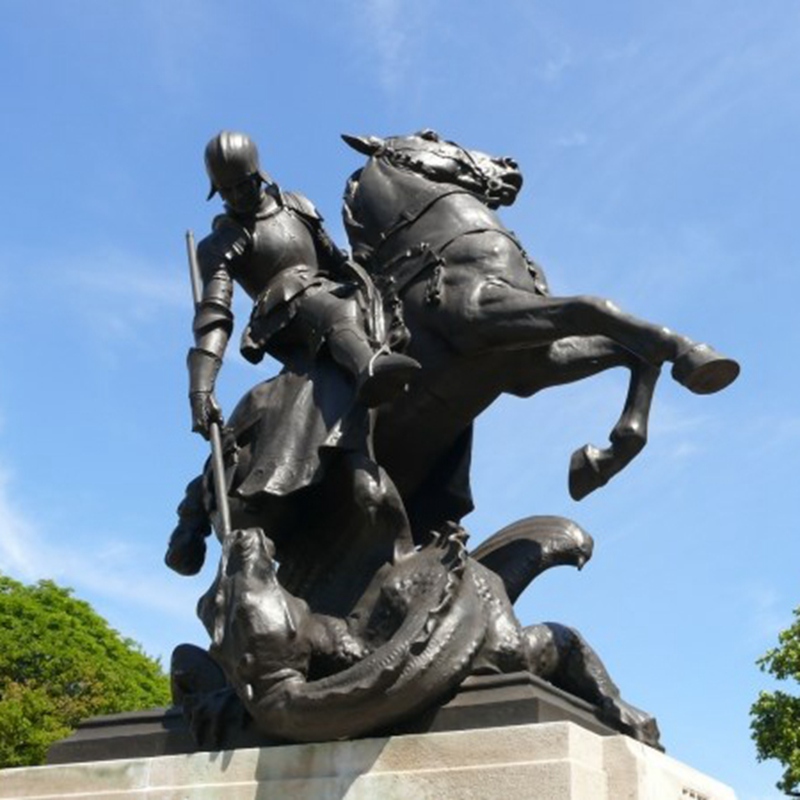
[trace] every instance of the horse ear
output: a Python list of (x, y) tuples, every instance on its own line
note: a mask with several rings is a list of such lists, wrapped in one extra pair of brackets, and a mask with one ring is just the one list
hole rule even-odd
[(342, 134), (341, 137), (348, 145), (362, 154), (370, 156), (375, 154), (384, 144), (383, 140), (378, 137), (371, 136), (367, 137), (357, 136), (353, 136), (346, 134)]

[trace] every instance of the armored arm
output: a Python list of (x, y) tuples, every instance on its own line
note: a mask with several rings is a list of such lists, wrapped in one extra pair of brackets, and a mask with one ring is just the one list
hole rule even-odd
[(322, 223), (321, 217), (315, 227), (315, 234), (317, 246), (320, 256), (320, 263), (333, 273), (341, 275), (343, 269), (349, 258), (346, 252), (339, 248), (333, 241)]
[(232, 262), (244, 253), (247, 243), (246, 232), (240, 228), (215, 224), (215, 231), (200, 243), (197, 253), (198, 269), (202, 290), (200, 298), (196, 305), (193, 327), (195, 346), (188, 352), (189, 386), (189, 395), (192, 412), (192, 429), (207, 438), (210, 421), (222, 422), (222, 415), (214, 394), (216, 380), (233, 326), (233, 316), (231, 309), (233, 290), (233, 281), (230, 270)]

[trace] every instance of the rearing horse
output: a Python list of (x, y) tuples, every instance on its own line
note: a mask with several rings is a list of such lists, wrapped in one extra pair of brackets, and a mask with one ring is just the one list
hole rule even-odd
[[(344, 219), (354, 258), (364, 266), (397, 312), (399, 308), (410, 336), (408, 350), (424, 367), (407, 394), (379, 411), (375, 435), (375, 454), (397, 485), (415, 525), (437, 523), (444, 514), (457, 519), (469, 509), (468, 465), (470, 422), (503, 392), (527, 397), (543, 388), (576, 381), (615, 366), (626, 366), (632, 374), (624, 409), (610, 436), (611, 446), (603, 451), (588, 444), (572, 456), (569, 491), (578, 500), (617, 474), (645, 446), (651, 398), (662, 363), (672, 362), (672, 377), (697, 394), (721, 391), (737, 377), (740, 366), (708, 346), (625, 313), (608, 300), (590, 296), (552, 297), (543, 274), (494, 211), (501, 205), (512, 205), (522, 185), (522, 175), (512, 158), (494, 158), (443, 139), (430, 129), (411, 135), (386, 138), (342, 136), (350, 146), (369, 157), (366, 165), (351, 176), (345, 192)], [(442, 476), (450, 480), (449, 496), (441, 496)]]

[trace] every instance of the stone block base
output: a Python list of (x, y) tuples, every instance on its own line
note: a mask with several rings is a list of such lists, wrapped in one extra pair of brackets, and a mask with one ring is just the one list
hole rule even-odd
[[(371, 738), (390, 737), (401, 734), (522, 725), (531, 723), (565, 721), (574, 722), (598, 734), (611, 735), (618, 733), (605, 722), (599, 709), (529, 673), (471, 676), (465, 680), (451, 700), (391, 729), (375, 732)], [(151, 757), (191, 753), (212, 748), (198, 746), (191, 734), (181, 709), (174, 707), (96, 717), (83, 722), (71, 736), (54, 744), (47, 753), (47, 764), (53, 764)], [(283, 744), (259, 734), (251, 724), (243, 729), (226, 732), (215, 750), (235, 750)]]
[(161, 800), (183, 798), (242, 800), (282, 796), (298, 800), (329, 798), (352, 800), (437, 800), (441, 798), (522, 800), (736, 800), (733, 790), (667, 756), (621, 735), (602, 736), (568, 721), (504, 727), (393, 736), (352, 741), (294, 745), (13, 769), (0, 772), (0, 800), (70, 798), (133, 800)]

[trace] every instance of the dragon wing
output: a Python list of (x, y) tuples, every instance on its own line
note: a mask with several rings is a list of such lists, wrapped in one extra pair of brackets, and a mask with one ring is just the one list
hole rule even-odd
[(493, 535), (481, 544), (470, 554), (472, 558), (498, 574), (504, 582), (510, 600), (513, 604), (529, 584), (541, 573), (553, 566), (570, 565), (580, 568), (592, 557), (593, 539), (576, 523), (560, 516), (532, 516), (513, 523)]

